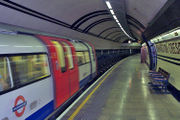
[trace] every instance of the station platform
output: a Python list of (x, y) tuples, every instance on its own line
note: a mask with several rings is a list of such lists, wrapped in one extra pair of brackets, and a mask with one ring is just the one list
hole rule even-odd
[(140, 64), (140, 55), (133, 55), (122, 60), (115, 65), (108, 71), (99, 79), (77, 100), (65, 111), (56, 119), (59, 120), (116, 120), (180, 120), (180, 103), (170, 94), (159, 94), (151, 92), (148, 85), (149, 80), (148, 73), (148, 68), (146, 64)]

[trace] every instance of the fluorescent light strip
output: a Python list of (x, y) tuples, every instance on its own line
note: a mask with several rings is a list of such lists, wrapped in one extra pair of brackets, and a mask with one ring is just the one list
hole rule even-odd
[(133, 40), (136, 40), (134, 39), (127, 34), (126, 31), (125, 31), (119, 21), (118, 24), (119, 26), (126, 36)]
[(116, 22), (119, 23), (119, 20), (116, 19)]
[(114, 14), (113, 17), (116, 21), (117, 19), (117, 18)]
[(106, 5), (107, 5), (109, 9), (112, 9), (112, 7), (109, 1), (106, 1)]
[(113, 10), (111, 9), (110, 11), (113, 16), (115, 14)]
[[(151, 42), (156, 42), (154, 43), (158, 42), (168, 40), (172, 38), (179, 37), (180, 35), (180, 27), (176, 28), (167, 32), (161, 34), (157, 36), (152, 39), (151, 38)], [(176, 32), (177, 35), (175, 35)]]
[(125, 30), (123, 28), (116, 16), (113, 10), (112, 11), (112, 7), (109, 1), (106, 1), (106, 4), (110, 11), (113, 16), (113, 17), (119, 26), (126, 36), (133, 40), (136, 40), (134, 39), (133, 38), (128, 35), (130, 34), (127, 34)]

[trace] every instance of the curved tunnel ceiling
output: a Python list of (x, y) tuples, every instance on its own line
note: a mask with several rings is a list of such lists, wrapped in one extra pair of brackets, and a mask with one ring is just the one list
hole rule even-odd
[[(151, 1), (145, 0), (108, 0), (112, 4), (112, 8), (124, 31), (118, 25), (114, 19), (105, 3), (107, 0), (91, 0), (87, 1), (81, 0), (60, 0), (62, 1), (56, 0), (51, 1), (37, 0), (30, 0), (26, 1), (22, 0), (1, 0), (0, 3), (1, 6), (0, 11), (4, 10), (4, 7), (10, 9), (9, 11), (2, 11), (5, 12), (11, 12), (11, 10), (14, 10), (30, 16), (35, 17), (54, 24), (68, 28), (82, 33), (94, 36), (100, 38), (112, 41), (119, 42), (123, 42), (129, 39), (124, 32), (125, 31), (126, 33), (137, 40), (141, 39), (141, 35), (147, 28), (149, 24), (165, 4), (166, 4), (167, 0), (149, 0)], [(20, 22), (23, 20), (17, 20), (11, 21), (5, 17), (4, 17), (1, 22), (10, 23), (16, 25), (16, 22)], [(47, 24), (46, 28), (51, 27), (50, 24)], [(32, 19), (28, 19), (27, 23), (31, 20)], [(37, 22), (37, 27), (42, 28), (39, 26)], [(59, 28), (54, 28), (57, 29)]]
[(74, 29), (78, 28), (83, 24), (89, 20), (96, 17), (107, 15), (109, 15), (109, 12), (106, 10), (98, 10), (100, 11), (95, 11), (87, 14), (81, 17), (72, 24), (71, 28), (76, 28)]
[[(74, 0), (76, 1), (70, 0), (60, 0), (62, 1), (57, 0), (53, 0), (53, 2), (41, 0), (31, 0), (25, 1), (13, 0), (2, 0), (1, 2), (0, 0), (0, 5), (25, 14), (50, 22), (70, 29), (75, 30), (82, 33), (92, 35), (97, 37), (104, 38), (104, 36), (113, 30), (113, 29), (103, 33), (101, 37), (99, 34), (106, 29), (110, 27), (115, 27), (120, 29), (118, 30), (123, 33), (115, 21), (107, 8), (104, 1), (100, 0), (93, 0), (84, 2), (83, 0)], [(15, 20), (14, 23), (12, 21), (10, 22), (16, 25), (17, 20), (16, 22)], [(39, 28), (41, 28), (40, 25)], [(106, 24), (109, 23), (111, 24)], [(111, 39), (106, 39), (109, 40)]]
[(122, 32), (118, 30), (114, 31), (113, 31), (107, 34), (104, 38), (105, 39), (110, 38), (108, 39), (113, 39), (114, 38), (113, 35), (117, 34), (117, 33), (121, 35)]
[(113, 29), (119, 29), (119, 27), (109, 27), (105, 29), (98, 34), (98, 36), (100, 36)]
[(147, 27), (149, 23), (155, 16), (157, 14), (167, 1), (168, 0), (125, 0), (126, 2), (126, 10), (128, 15), (131, 16), (140, 22), (143, 26)]
[(94, 27), (99, 24), (109, 21), (114, 21), (114, 19), (112, 18), (104, 18), (102, 19), (101, 19), (97, 21), (96, 21), (93, 23), (92, 23), (86, 27), (83, 31), (83, 32), (87, 33), (88, 32)]

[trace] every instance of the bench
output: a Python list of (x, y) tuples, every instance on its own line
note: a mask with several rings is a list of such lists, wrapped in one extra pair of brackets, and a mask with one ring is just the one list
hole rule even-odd
[(168, 72), (161, 68), (160, 69), (159, 67), (158, 72), (154, 71), (149, 71), (149, 74), (151, 78), (150, 81), (149, 85), (150, 84), (152, 88), (156, 89), (156, 88), (160, 89), (162, 93), (168, 93), (167, 87), (168, 83), (168, 78), (169, 80), (170, 74)]
[(153, 70), (150, 70), (149, 72), (150, 76), (154, 76), (159, 75), (161, 76), (161, 72), (162, 74), (164, 70), (163, 69), (159, 67), (158, 72)]

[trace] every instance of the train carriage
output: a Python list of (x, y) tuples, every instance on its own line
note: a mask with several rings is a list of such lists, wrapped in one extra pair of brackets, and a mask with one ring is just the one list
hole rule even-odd
[(0, 111), (0, 119), (4, 119), (13, 120), (17, 119), (36, 120), (40, 120), (44, 119), (49, 115), (56, 109), (60, 107), (76, 93), (89, 82), (95, 77), (97, 71), (96, 66), (95, 50), (94, 50), (93, 46), (85, 42), (74, 40), (70, 40), (62, 38), (49, 36), (40, 35), (24, 34), (18, 34), (0, 34), (0, 98), (1, 104)]

